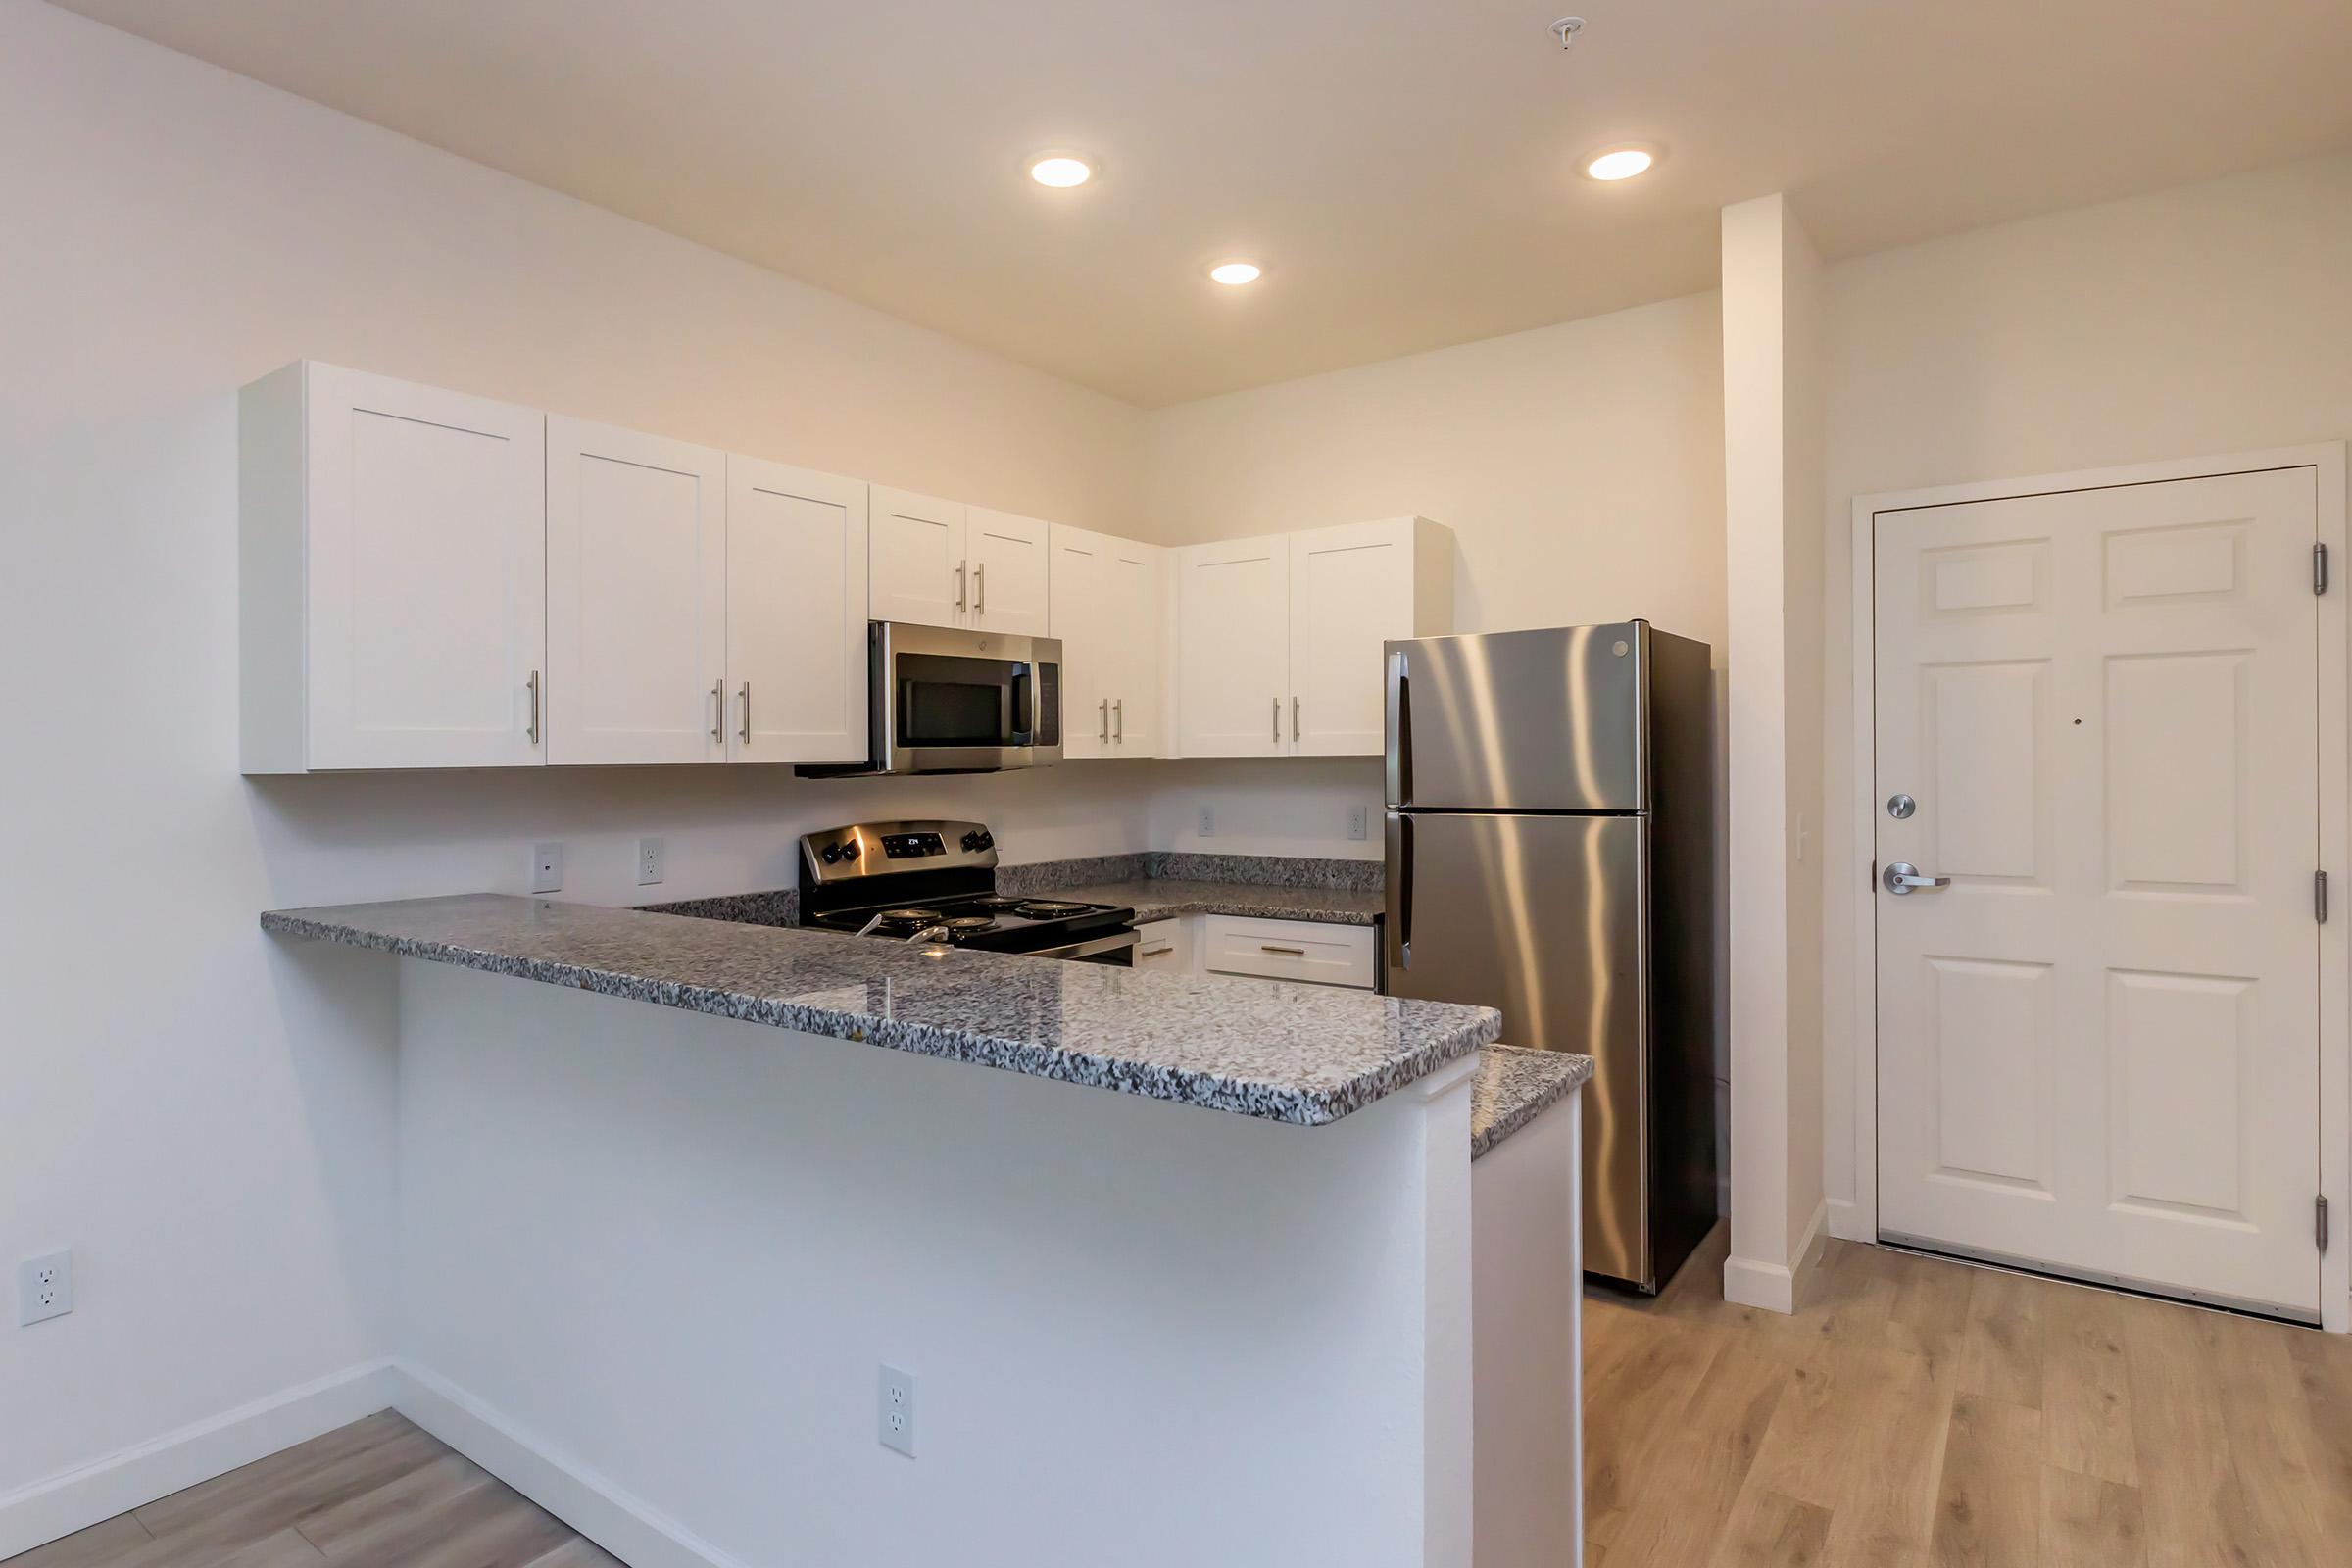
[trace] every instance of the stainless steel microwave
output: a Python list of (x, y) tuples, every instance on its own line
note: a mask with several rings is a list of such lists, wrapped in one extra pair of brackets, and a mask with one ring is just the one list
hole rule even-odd
[(1061, 761), (1061, 645), (1059, 640), (878, 620), (869, 624), (869, 760), (863, 763), (804, 765), (796, 770), (805, 777), (998, 771)]

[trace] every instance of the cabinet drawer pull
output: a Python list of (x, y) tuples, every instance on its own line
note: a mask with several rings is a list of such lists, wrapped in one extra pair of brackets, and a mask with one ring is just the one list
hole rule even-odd
[(1304, 948), (1260, 944), (1260, 951), (1265, 953), (1293, 956), (1306, 956)]
[(1281, 702), (1278, 696), (1272, 699), (1272, 721), (1271, 738), (1277, 745), (1281, 739)]
[(1157, 946), (1140, 949), (1138, 954), (1138, 957), (1151, 957), (1174, 952), (1173, 944), (1162, 944)]
[(1101, 715), (1100, 740), (1106, 745), (1110, 738), (1109, 708), (1108, 700), (1104, 699), (1100, 704)]
[(985, 614), (985, 562), (973, 566), (974, 599), (973, 610), (976, 614)]
[(752, 710), (751, 685), (747, 680), (741, 687), (742, 720), (740, 736), (743, 743), (748, 747), (752, 739)]
[(1123, 698), (1113, 703), (1113, 712), (1115, 720), (1115, 729), (1111, 740), (1118, 744), (1123, 744), (1124, 736), (1123, 713)]
[(529, 700), (529, 714), (526, 732), (529, 743), (535, 746), (541, 742), (541, 679), (539, 670), (532, 670), (526, 683)]
[(710, 693), (713, 706), (713, 716), (710, 737), (713, 741), (723, 741), (725, 700), (722, 678), (714, 683)]
[(955, 608), (959, 611), (964, 610), (966, 605), (966, 578), (967, 568), (965, 564), (959, 563), (956, 569), (957, 583), (956, 604)]

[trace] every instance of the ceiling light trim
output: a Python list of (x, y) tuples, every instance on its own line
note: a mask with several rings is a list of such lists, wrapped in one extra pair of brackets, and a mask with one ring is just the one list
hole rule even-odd
[[(1592, 149), (1577, 160), (1579, 176), (1595, 183), (1609, 184), (1622, 183), (1653, 171), (1664, 161), (1667, 149), (1654, 141), (1623, 140), (1606, 143)], [(1638, 166), (1625, 169), (1623, 172), (1599, 172), (1595, 171), (1607, 160), (1631, 160), (1637, 157), (1642, 160)]]

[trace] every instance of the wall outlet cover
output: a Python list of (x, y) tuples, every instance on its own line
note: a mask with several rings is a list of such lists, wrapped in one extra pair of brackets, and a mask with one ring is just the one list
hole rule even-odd
[(639, 840), (637, 850), (637, 884), (642, 885), (658, 884), (663, 880), (665, 872), (665, 841), (659, 837), (646, 837)]
[(1369, 810), (1367, 806), (1358, 805), (1349, 808), (1348, 820), (1348, 836), (1349, 840), (1362, 841), (1368, 839), (1368, 824)]
[(26, 1326), (67, 1314), (73, 1310), (73, 1275), (71, 1250), (65, 1250), (24, 1260), (19, 1268), (20, 1326)]
[(877, 1396), (877, 1436), (881, 1445), (910, 1458), (914, 1457), (914, 1382), (912, 1374), (884, 1363), (879, 1370)]
[(564, 850), (561, 842), (548, 841), (535, 844), (532, 849), (529, 891), (535, 894), (558, 892), (563, 888), (563, 867)]
[(1198, 836), (1201, 838), (1213, 838), (1215, 829), (1213, 808), (1203, 807), (1199, 809), (1198, 824)]

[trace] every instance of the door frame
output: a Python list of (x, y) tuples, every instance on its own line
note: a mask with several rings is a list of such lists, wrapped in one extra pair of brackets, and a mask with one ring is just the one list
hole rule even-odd
[[(2320, 1186), (2338, 1233), (2319, 1260), (2322, 1328), (2336, 1333), (2352, 1332), (2352, 1032), (2347, 1025), (2352, 970), (2352, 645), (2348, 645), (2346, 600), (2352, 593), (2352, 561), (2346, 553), (2346, 444), (2340, 441), (2205, 458), (2152, 463), (1856, 496), (1851, 503), (1851, 772), (1847, 785), (1850, 866), (1867, 872), (1843, 892), (1853, 960), (1849, 998), (1851, 1112), (1843, 1119), (1825, 1112), (1825, 1144), (1841, 1140), (1852, 1147), (1853, 1191), (1829, 1198), (1829, 1230), (1840, 1239), (1875, 1245), (1878, 1240), (1878, 1033), (1875, 855), (1877, 793), (1875, 772), (1876, 519), (1884, 514), (1995, 500), (2301, 467), (2315, 469), (2318, 540), (2329, 548), (2330, 591), (2319, 598), (2320, 858), (2333, 885), (2346, 891), (2320, 938)], [(1825, 922), (1834, 918), (1840, 900), (1834, 892), (1825, 901)]]

